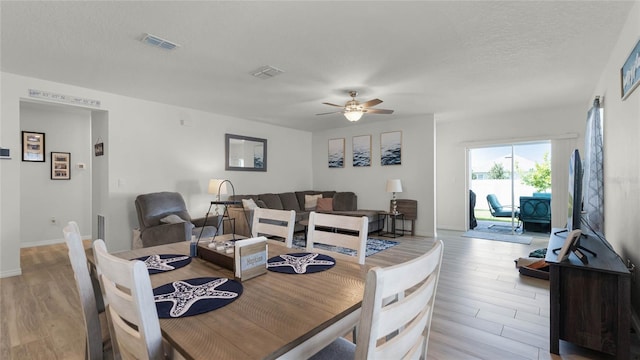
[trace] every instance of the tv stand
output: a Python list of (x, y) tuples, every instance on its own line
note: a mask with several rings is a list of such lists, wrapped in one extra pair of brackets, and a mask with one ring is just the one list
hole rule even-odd
[[(591, 349), (612, 355), (619, 359), (630, 359), (630, 273), (621, 259), (597, 237), (589, 235), (584, 238), (592, 250), (601, 256), (591, 258), (588, 264), (585, 264), (572, 252), (567, 261), (559, 262), (556, 254), (552, 251), (547, 252), (545, 260), (549, 264), (550, 308), (550, 353), (559, 354), (559, 341), (564, 340)], [(553, 249), (562, 245), (566, 238), (557, 235), (561, 229), (552, 229), (548, 248)]]

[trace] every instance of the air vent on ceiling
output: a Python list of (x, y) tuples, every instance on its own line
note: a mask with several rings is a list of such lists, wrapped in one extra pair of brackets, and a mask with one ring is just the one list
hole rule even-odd
[(284, 72), (284, 71), (268, 65), (265, 65), (255, 70), (250, 72), (251, 75), (258, 78), (263, 79), (269, 79), (280, 74)]
[(179, 47), (179, 45), (175, 43), (147, 33), (143, 35), (142, 42), (148, 45), (161, 48), (167, 50), (173, 50), (177, 47)]

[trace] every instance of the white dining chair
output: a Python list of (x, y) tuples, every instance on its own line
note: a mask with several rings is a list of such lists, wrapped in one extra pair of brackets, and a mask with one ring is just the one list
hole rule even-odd
[[(368, 271), (363, 300), (357, 340), (357, 345), (343, 338), (339, 338), (313, 356), (312, 360), (337, 359), (426, 359), (432, 317), (444, 246), (441, 239), (427, 253), (415, 259), (396, 265), (385, 268), (375, 267)], [(384, 300), (392, 297), (397, 294), (404, 294), (398, 300), (387, 304)]]
[(94, 252), (99, 270), (100, 280), (105, 292), (109, 304), (108, 309), (115, 333), (115, 338), (118, 345), (120, 356), (124, 359), (167, 359), (182, 358), (162, 337), (152, 288), (147, 267), (143, 262), (138, 260), (132, 261), (119, 258), (109, 254), (103, 240), (99, 239), (94, 242)]
[[(85, 354), (85, 359), (94, 360), (99, 360), (112, 357), (113, 355), (108, 327), (104, 307), (99, 305), (102, 304), (100, 291), (95, 291), (92, 281), (85, 251), (81, 238), (79, 228), (76, 222), (70, 221), (63, 229), (63, 233), (68, 250), (68, 256), (73, 270), (80, 301), (85, 328), (86, 345)], [(100, 317), (101, 313), (105, 316), (101, 321)]]
[(365, 264), (366, 246), (368, 231), (368, 218), (365, 216), (359, 217), (310, 212), (307, 232), (306, 251), (311, 252), (317, 251), (316, 243), (320, 243), (355, 250), (356, 257), (332, 251), (333, 257), (350, 261), (355, 261), (360, 264)]
[(256, 208), (254, 211), (252, 227), (252, 237), (267, 236), (271, 241), (273, 236), (284, 239), (284, 243), (288, 248), (292, 247), (293, 236), (295, 224), (296, 211), (292, 210), (279, 210), (263, 208)]

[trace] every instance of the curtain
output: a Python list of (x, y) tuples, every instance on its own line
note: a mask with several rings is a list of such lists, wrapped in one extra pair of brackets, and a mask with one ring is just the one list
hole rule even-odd
[(585, 135), (585, 155), (583, 167), (584, 172), (583, 179), (583, 196), (584, 202), (583, 209), (586, 213), (582, 220), (586, 220), (587, 226), (581, 226), (583, 231), (591, 229), (599, 233), (604, 233), (604, 206), (603, 147), (601, 109), (600, 105), (599, 98), (595, 98), (593, 106), (589, 111), (587, 118), (587, 125)]

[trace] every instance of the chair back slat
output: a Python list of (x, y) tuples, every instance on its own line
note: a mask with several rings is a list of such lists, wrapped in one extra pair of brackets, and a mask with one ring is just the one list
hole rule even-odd
[(94, 245), (94, 251), (100, 271), (100, 278), (109, 303), (108, 310), (110, 314), (115, 332), (115, 337), (119, 347), (120, 353), (123, 358), (150, 359), (160, 359), (164, 357), (161, 332), (148, 271), (144, 263), (140, 261), (131, 261), (118, 258), (108, 253), (103, 240), (95, 240)]
[(87, 340), (86, 355), (89, 360), (102, 359), (104, 354), (103, 341), (103, 337), (98, 312), (97, 301), (92, 282), (85, 251), (77, 223), (72, 221), (63, 228), (63, 233), (68, 250), (68, 254), (74, 274), (85, 326), (85, 335)]
[(306, 251), (311, 252), (318, 251), (314, 244), (321, 243), (351, 249), (356, 251), (356, 257), (334, 252), (331, 256), (336, 256), (340, 258), (364, 264), (366, 252), (366, 244), (368, 233), (368, 220), (367, 216), (357, 217), (310, 212), (307, 236)]
[[(443, 251), (443, 244), (440, 239), (427, 253), (407, 262), (385, 268), (375, 267), (368, 272), (362, 307), (362, 314), (357, 337), (356, 358), (409, 359), (426, 358), (428, 339)], [(390, 302), (385, 300), (395, 294), (398, 301)]]
[(284, 239), (285, 244), (288, 248), (292, 247), (294, 229), (295, 225), (295, 219), (296, 215), (295, 210), (279, 210), (262, 208), (258, 208), (254, 210), (252, 229), (252, 237), (267, 236), (275, 236)]

